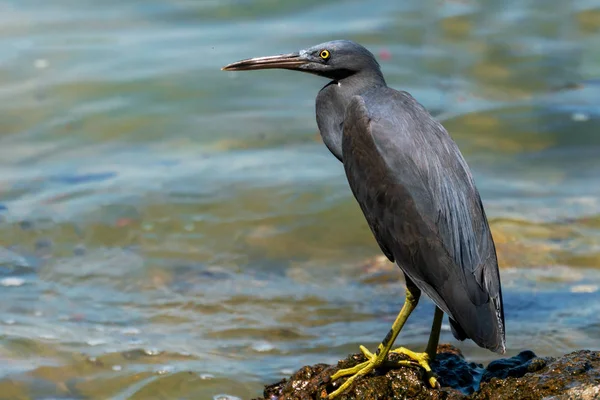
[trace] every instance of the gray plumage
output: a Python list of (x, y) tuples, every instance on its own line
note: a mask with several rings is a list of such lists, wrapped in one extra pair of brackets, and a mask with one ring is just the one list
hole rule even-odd
[(458, 339), (472, 338), (479, 346), (504, 353), (504, 320), (499, 276), (494, 246), (480, 198), (466, 164), (457, 147), (442, 127), (408, 94), (386, 88), (381, 90), (370, 90), (353, 98), (347, 108), (344, 120), (342, 151), (345, 171), (352, 190), (382, 250), (391, 261), (395, 261), (408, 277), (449, 316), (454, 335)]
[[(321, 89), (316, 100), (316, 120), (325, 145), (343, 164), (350, 187), (383, 253), (392, 261), (449, 316), (453, 334), (459, 340), (470, 338), (481, 347), (503, 353), (505, 348), (504, 316), (501, 287), (495, 248), (483, 206), (468, 166), (455, 143), (444, 128), (410, 94), (387, 87), (378, 63), (367, 49), (351, 41), (332, 41), (281, 57), (278, 67), (309, 72), (333, 80)], [(269, 58), (256, 58), (235, 63), (223, 69), (254, 69), (258, 59), (264, 65), (271, 62)], [(320, 57), (324, 48), (331, 54), (327, 59)]]

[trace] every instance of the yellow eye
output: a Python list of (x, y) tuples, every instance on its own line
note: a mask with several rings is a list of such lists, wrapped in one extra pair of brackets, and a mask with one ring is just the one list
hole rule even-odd
[(320, 57), (323, 59), (328, 59), (330, 56), (330, 52), (327, 50), (322, 50), (320, 53)]

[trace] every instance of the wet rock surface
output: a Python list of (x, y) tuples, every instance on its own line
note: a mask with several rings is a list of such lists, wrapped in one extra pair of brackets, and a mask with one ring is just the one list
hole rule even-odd
[[(438, 399), (451, 400), (516, 399), (529, 400), (540, 399), (557, 400), (576, 399), (581, 400), (600, 399), (600, 352), (585, 350), (577, 351), (557, 358), (549, 357), (538, 357), (531, 351), (524, 351), (511, 358), (497, 360), (492, 362), (486, 367), (480, 364), (469, 363), (458, 349), (450, 345), (439, 345), (437, 358), (431, 366), (438, 378), (442, 389), (433, 389), (425, 383), (423, 370), (419, 368), (382, 366), (374, 372), (359, 379), (341, 395), (337, 399), (341, 400), (358, 399)], [(333, 382), (328, 378), (339, 369), (351, 367), (366, 360), (362, 354), (354, 354), (332, 366), (325, 364), (318, 364), (301, 368), (289, 378), (265, 387), (263, 397), (255, 400), (304, 400), (321, 399), (341, 385), (345, 378)], [(400, 360), (402, 356), (391, 354), (388, 361)]]

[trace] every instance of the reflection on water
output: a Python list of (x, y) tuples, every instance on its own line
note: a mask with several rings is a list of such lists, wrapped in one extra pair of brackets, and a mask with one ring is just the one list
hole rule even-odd
[[(314, 96), (325, 82), (311, 76), (282, 71), (223, 73), (218, 68), (241, 58), (285, 52), (336, 38), (351, 38), (368, 46), (378, 57), (389, 85), (410, 91), (442, 121), (459, 144), (473, 170), (489, 217), (502, 266), (509, 356), (527, 347), (547, 356), (582, 348), (598, 348), (600, 299), (600, 142), (598, 128), (600, 9), (591, 1), (427, 1), (381, 2), (375, 6), (352, 2), (295, 2), (64, 1), (0, 4), (0, 292), (0, 398), (214, 398), (221, 394), (247, 399), (260, 393), (263, 384), (282, 378), (301, 365), (335, 361), (363, 344), (373, 347), (381, 340), (402, 304), (404, 291), (399, 270), (379, 256), (379, 250), (347, 186), (341, 166), (320, 143), (314, 120)], [(434, 305), (424, 299), (398, 340), (413, 348), (425, 345)], [(472, 360), (487, 362), (496, 356), (468, 342), (459, 345)], [(442, 341), (455, 342), (445, 324)]]

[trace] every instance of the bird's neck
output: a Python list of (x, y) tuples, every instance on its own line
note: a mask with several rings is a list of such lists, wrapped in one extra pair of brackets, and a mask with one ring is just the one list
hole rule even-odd
[(343, 125), (345, 112), (346, 108), (353, 96), (361, 94), (375, 87), (382, 86), (386, 86), (385, 80), (379, 71), (375, 73), (364, 74), (358, 73), (337, 81), (332, 81), (322, 88), (317, 97), (316, 102), (316, 114), (317, 124), (324, 143), (333, 155), (343, 162), (342, 149)]

